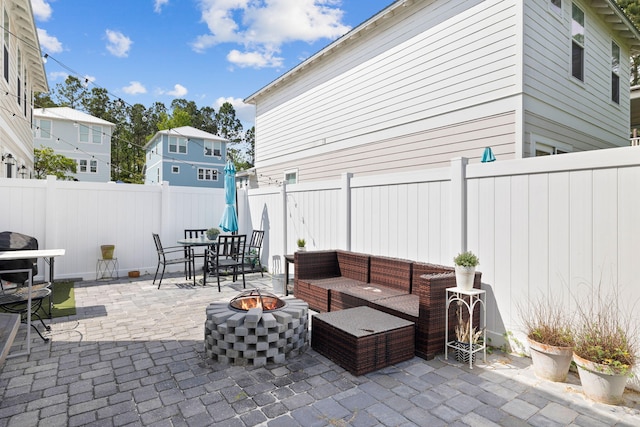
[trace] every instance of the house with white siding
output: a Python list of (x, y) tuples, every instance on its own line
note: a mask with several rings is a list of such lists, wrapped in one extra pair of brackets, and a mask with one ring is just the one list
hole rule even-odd
[(145, 179), (145, 184), (156, 184), (165, 181), (174, 186), (185, 186), (215, 188), (224, 188), (224, 168), (226, 161), (226, 147), (228, 140), (218, 136), (190, 126), (184, 126), (157, 132), (144, 147), (146, 152)]
[(49, 89), (42, 59), (39, 41), (30, 0), (0, 0), (0, 20), (2, 27), (0, 34), (0, 172), (0, 178), (31, 178), (33, 171), (33, 138), (31, 130), (33, 115), (33, 92), (48, 92)]
[(57, 154), (61, 155), (76, 161), (76, 174), (70, 174), (75, 180), (86, 182), (109, 182), (111, 178), (111, 138), (115, 124), (80, 111), (67, 107), (38, 108), (34, 110), (33, 143), (35, 149), (50, 148)]
[(371, 175), (400, 170), (417, 170), (448, 165), (453, 157), (467, 157), (471, 163), (480, 161), (485, 147), (491, 147), (498, 160), (629, 146), (630, 116), (629, 57), (640, 48), (640, 34), (613, 0), (398, 0), (244, 100), (256, 106), (255, 165), (259, 183), (296, 182), (333, 179), (348, 171), (357, 175)]

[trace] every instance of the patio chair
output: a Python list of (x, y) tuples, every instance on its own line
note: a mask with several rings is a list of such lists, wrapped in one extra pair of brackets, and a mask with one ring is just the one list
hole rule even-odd
[[(185, 271), (185, 278), (191, 278), (186, 275), (193, 268), (194, 273), (193, 276), (193, 284), (196, 284), (194, 264), (193, 250), (190, 248), (187, 249), (191, 252), (186, 256), (184, 256), (185, 246), (174, 246), (163, 248), (159, 235), (155, 233), (152, 233), (156, 247), (158, 258), (158, 265), (154, 277), (153, 283), (154, 285), (161, 265), (162, 265), (162, 270), (158, 287), (160, 289), (166, 266), (169, 265), (183, 264), (188, 265), (187, 271)], [(175, 254), (182, 255), (177, 258)]]
[(260, 269), (261, 276), (264, 277), (262, 264), (261, 263), (261, 249), (263, 241), (264, 235), (264, 230), (253, 230), (251, 238), (247, 246), (245, 255), (245, 259), (252, 267), (252, 271), (256, 263)]
[(205, 271), (203, 284), (206, 285), (206, 277), (207, 273), (216, 275), (219, 293), (221, 291), (220, 282), (220, 274), (224, 272), (233, 274), (233, 283), (237, 280), (238, 274), (242, 274), (243, 288), (246, 288), (245, 273), (244, 269), (245, 259), (245, 255), (246, 235), (219, 235), (216, 247), (206, 249), (208, 267)]
[[(201, 236), (206, 234), (207, 229), (184, 229), (184, 238), (198, 238)], [(194, 248), (193, 253), (194, 258), (201, 258), (205, 259), (205, 255), (204, 251), (198, 251), (197, 253)], [(185, 271), (189, 271), (188, 277), (191, 278), (191, 272), (188, 268), (190, 263), (185, 263)], [(188, 257), (190, 252), (188, 247), (185, 247), (185, 257)], [(194, 275), (195, 273), (195, 259), (194, 260)]]
[[(0, 274), (0, 312), (19, 314), (22, 323), (27, 323), (28, 307), (29, 268), (32, 272), (32, 279), (37, 273), (37, 259), (18, 259), (14, 260), (0, 261), (0, 270), (28, 270), (16, 272)], [(14, 232), (1, 232), (0, 237), (0, 250), (38, 250), (37, 238)], [(42, 306), (44, 299), (50, 301), (51, 289), (47, 286), (39, 286), (32, 286), (31, 293), (31, 317), (40, 320), (45, 330), (49, 331), (51, 327), (46, 325), (38, 312)], [(34, 323), (30, 325), (46, 343), (49, 339), (42, 335)], [(15, 286), (8, 287), (8, 282), (12, 282)]]

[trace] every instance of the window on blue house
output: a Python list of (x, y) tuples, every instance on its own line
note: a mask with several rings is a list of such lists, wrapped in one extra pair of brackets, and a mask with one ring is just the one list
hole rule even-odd
[(175, 165), (171, 167), (171, 172), (174, 174), (179, 174), (180, 172), (180, 167)]
[(79, 141), (86, 143), (102, 143), (102, 126), (96, 125), (92, 125), (78, 124), (79, 134)]
[(216, 169), (204, 168), (198, 168), (198, 172), (197, 170), (198, 175), (197, 179), (200, 181), (218, 181), (218, 172)]
[(169, 152), (171, 153), (175, 153), (186, 154), (187, 152), (187, 139), (171, 136), (169, 136)]
[(204, 155), (206, 156), (210, 156), (221, 157), (221, 153), (222, 143), (219, 141), (204, 141)]

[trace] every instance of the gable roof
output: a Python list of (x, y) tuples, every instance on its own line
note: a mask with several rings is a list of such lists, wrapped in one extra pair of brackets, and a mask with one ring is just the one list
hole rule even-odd
[[(272, 89), (284, 83), (298, 73), (306, 69), (334, 51), (341, 48), (351, 40), (362, 36), (368, 31), (375, 28), (380, 22), (393, 16), (398, 8), (410, 6), (418, 0), (396, 0), (396, 1), (372, 17), (362, 23), (273, 81), (244, 99), (244, 103), (254, 104), (257, 98)], [(614, 0), (591, 0), (591, 7), (616, 31), (628, 42), (632, 54), (640, 53), (640, 32), (633, 24)]]
[(158, 131), (145, 145), (144, 148), (146, 149), (152, 141), (154, 141), (158, 135), (163, 135), (176, 136), (186, 138), (192, 138), (215, 141), (225, 142), (229, 142), (229, 140), (221, 137), (190, 126), (183, 126), (181, 127)]
[(33, 109), (34, 117), (41, 118), (46, 118), (52, 120), (63, 120), (86, 123), (96, 124), (108, 126), (115, 126), (115, 124), (105, 120), (96, 117), (78, 110), (73, 109), (69, 107), (51, 107), (47, 108)]

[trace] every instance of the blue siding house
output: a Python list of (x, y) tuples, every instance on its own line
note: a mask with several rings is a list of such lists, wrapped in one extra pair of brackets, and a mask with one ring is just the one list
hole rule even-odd
[(171, 186), (183, 186), (217, 188), (224, 188), (223, 171), (226, 160), (226, 144), (228, 140), (204, 131), (188, 126), (158, 131), (145, 146), (146, 156), (146, 167), (145, 184), (161, 183), (166, 180)]

